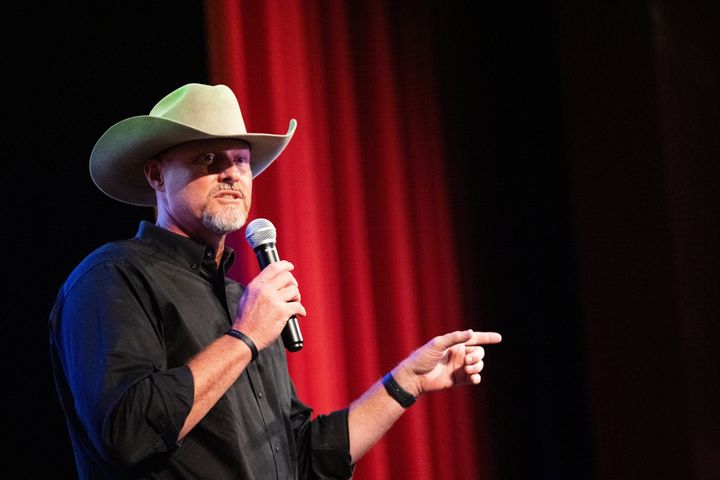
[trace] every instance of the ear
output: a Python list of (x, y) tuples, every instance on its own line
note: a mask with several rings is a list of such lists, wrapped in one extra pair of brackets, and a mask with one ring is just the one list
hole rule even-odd
[(145, 162), (144, 167), (144, 173), (147, 180), (149, 184), (154, 190), (159, 191), (164, 191), (164, 185), (162, 173), (161, 162), (155, 158), (151, 158)]

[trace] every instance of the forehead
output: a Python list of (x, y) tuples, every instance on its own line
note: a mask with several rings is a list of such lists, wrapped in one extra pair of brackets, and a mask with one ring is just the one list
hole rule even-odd
[(248, 152), (252, 149), (249, 143), (240, 139), (228, 138), (220, 139), (205, 139), (186, 142), (167, 149), (158, 155), (162, 157), (171, 156), (177, 156), (196, 155), (206, 153), (213, 153), (223, 151), (229, 151)]

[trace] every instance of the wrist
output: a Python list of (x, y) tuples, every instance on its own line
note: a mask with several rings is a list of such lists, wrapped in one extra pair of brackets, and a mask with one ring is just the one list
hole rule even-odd
[(415, 398), (421, 397), (422, 391), (419, 384), (418, 377), (413, 371), (401, 363), (390, 372), (400, 388), (407, 392)]
[(383, 378), (381, 382), (387, 393), (387, 394), (401, 406), (406, 409), (415, 403), (416, 397), (405, 390), (396, 382), (392, 372), (388, 372)]
[(225, 334), (238, 339), (245, 343), (249, 349), (251, 353), (251, 358), (250, 362), (254, 362), (258, 355), (258, 350), (255, 344), (252, 339), (242, 332), (234, 328), (230, 328)]

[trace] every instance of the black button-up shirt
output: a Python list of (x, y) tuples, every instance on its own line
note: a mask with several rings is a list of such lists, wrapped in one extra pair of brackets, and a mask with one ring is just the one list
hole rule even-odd
[(287, 368), (285, 349), (280, 339), (262, 351), (211, 410), (179, 444), (176, 440), (193, 403), (193, 377), (186, 363), (194, 355), (223, 334), (230, 326), (244, 287), (224, 274), (232, 262), (233, 252), (227, 247), (219, 269), (212, 249), (143, 221), (135, 238), (109, 243), (89, 255), (70, 275), (61, 288), (50, 317), (50, 352), (58, 395), (66, 417), (80, 478), (244, 479), (351, 478), (346, 409), (312, 418), (312, 410), (298, 399)]

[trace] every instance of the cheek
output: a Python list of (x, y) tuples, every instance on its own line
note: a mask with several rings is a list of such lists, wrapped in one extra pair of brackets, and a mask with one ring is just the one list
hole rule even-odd
[(192, 209), (198, 209), (207, 202), (207, 197), (210, 190), (208, 186), (200, 178), (193, 179), (189, 176), (177, 175), (167, 179), (166, 184), (166, 194), (168, 198), (168, 202), (177, 206), (183, 205), (187, 208)]
[(250, 178), (245, 184), (245, 188), (244, 192), (246, 193), (246, 199), (249, 206), (251, 200), (252, 194), (252, 177), (250, 177)]
[(246, 207), (246, 211), (247, 209), (248, 213), (251, 207), (252, 195), (252, 177), (250, 177), (250, 178), (247, 182), (243, 182), (243, 191)]

